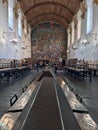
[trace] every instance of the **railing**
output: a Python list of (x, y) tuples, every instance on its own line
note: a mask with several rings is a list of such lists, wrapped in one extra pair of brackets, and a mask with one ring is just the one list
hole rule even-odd
[(77, 68), (84, 69), (93, 69), (94, 71), (94, 69), (98, 70), (98, 64), (93, 64), (85, 63), (83, 64), (67, 64), (66, 66)]
[(0, 63), (0, 69), (4, 68), (8, 68), (12, 66), (11, 65), (10, 63)]

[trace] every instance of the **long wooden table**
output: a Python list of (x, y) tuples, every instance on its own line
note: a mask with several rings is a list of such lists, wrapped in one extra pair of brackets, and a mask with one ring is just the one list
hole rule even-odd
[(14, 79), (18, 77), (26, 74), (27, 72), (28, 74), (30, 70), (30, 66), (23, 66), (19, 67), (11, 68), (6, 68), (0, 69), (0, 80), (6, 79), (7, 81), (8, 83), (10, 78), (10, 77), (14, 77)]
[(78, 68), (67, 66), (64, 67), (65, 73), (66, 74), (67, 74), (74, 77), (79, 79), (83, 79), (88, 77), (91, 82), (92, 78), (92, 71), (89, 69)]

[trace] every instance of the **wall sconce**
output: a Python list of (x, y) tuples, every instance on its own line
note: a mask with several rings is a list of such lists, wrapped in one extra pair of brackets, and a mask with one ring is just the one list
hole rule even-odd
[(20, 48), (22, 49), (25, 50), (23, 49), (28, 49), (28, 45), (25, 45)]
[(25, 50), (27, 48), (24, 46), (22, 46), (21, 49)]
[(86, 41), (88, 40), (86, 39), (82, 39), (84, 40), (80, 42), (85, 45), (85, 46), (91, 42)]
[(84, 45), (87, 41), (87, 39), (83, 39), (83, 43)]
[(14, 46), (15, 45), (19, 42), (18, 41), (17, 39), (14, 39), (10, 40), (11, 44), (12, 42)]
[(84, 45), (90, 44), (90, 42), (88, 41), (84, 43), (86, 44)]
[(74, 44), (72, 47), (72, 49), (76, 50), (77, 49), (78, 49)]
[(3, 32), (3, 38), (5, 38), (5, 36), (11, 36), (9, 35), (16, 33), (14, 32)]
[(65, 52), (69, 53), (71, 51), (68, 50)]

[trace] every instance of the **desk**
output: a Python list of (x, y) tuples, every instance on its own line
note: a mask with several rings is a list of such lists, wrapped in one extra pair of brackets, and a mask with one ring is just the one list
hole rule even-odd
[(8, 82), (11, 75), (13, 72), (14, 71), (16, 70), (13, 68), (2, 68), (4, 69), (0, 69), (0, 80), (3, 80), (5, 77)]

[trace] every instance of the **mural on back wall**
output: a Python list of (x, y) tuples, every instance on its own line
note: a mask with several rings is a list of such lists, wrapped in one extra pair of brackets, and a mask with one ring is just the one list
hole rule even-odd
[(32, 38), (32, 55), (33, 59), (46, 60), (54, 61), (58, 61), (60, 57), (61, 58), (65, 58), (66, 56), (66, 30), (58, 24), (53, 22), (46, 22), (41, 24), (40, 24), (32, 30), (31, 36)]

